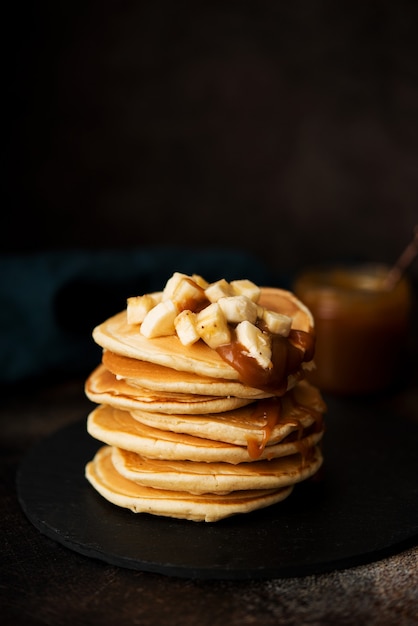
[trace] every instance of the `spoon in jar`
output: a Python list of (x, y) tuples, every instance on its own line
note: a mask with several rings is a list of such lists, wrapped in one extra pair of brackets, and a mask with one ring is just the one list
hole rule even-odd
[(412, 262), (418, 253), (418, 225), (416, 225), (413, 232), (413, 237), (411, 241), (403, 251), (396, 262), (389, 271), (385, 279), (384, 284), (385, 289), (389, 290), (393, 289), (400, 280), (406, 270)]

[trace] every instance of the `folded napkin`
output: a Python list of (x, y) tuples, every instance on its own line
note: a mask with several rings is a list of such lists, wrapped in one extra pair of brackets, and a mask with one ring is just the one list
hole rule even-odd
[(125, 308), (127, 297), (161, 289), (174, 271), (200, 274), (208, 280), (248, 278), (261, 285), (274, 285), (277, 281), (270, 270), (257, 258), (243, 251), (219, 249), (199, 250), (172, 247), (117, 250), (48, 252), (18, 256), (5, 256), (0, 259), (0, 384), (9, 384), (28, 379), (36, 379), (48, 376), (58, 377), (84, 375), (99, 362), (101, 351), (91, 338), (92, 328), (106, 318)]

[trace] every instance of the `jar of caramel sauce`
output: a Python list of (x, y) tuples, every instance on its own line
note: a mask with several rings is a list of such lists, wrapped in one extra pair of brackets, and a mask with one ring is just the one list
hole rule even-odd
[(297, 276), (293, 289), (296, 295), (311, 311), (315, 319), (316, 343), (314, 361), (317, 367), (307, 378), (325, 392), (344, 394), (370, 393), (387, 388), (395, 381), (407, 376), (405, 356), (411, 306), (411, 295), (408, 281), (404, 278), (390, 290), (386, 288), (385, 281), (389, 268), (382, 265), (359, 265), (308, 269)]

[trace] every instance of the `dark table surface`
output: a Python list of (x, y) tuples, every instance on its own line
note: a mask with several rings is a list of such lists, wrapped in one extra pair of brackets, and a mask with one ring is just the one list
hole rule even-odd
[[(220, 625), (318, 624), (361, 625), (418, 624), (418, 536), (406, 545), (397, 546), (389, 555), (344, 569), (301, 576), (260, 580), (205, 580), (171, 576), (122, 568), (79, 554), (39, 532), (22, 511), (17, 495), (16, 476), (20, 463), (30, 449), (53, 433), (84, 418), (93, 406), (84, 395), (82, 379), (16, 389), (7, 394), (0, 410), (1, 475), (1, 537), (2, 553), (0, 583), (0, 611), (2, 624), (49, 624), (53, 626), (68, 624), (138, 624), (142, 626), (168, 624), (213, 626)], [(411, 383), (393, 392), (385, 400), (392, 412), (412, 427), (418, 429), (418, 389), (415, 376)], [(355, 410), (356, 404), (351, 401), (351, 410)]]

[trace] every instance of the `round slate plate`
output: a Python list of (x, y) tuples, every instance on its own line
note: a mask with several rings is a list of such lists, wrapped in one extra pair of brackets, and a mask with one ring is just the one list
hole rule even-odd
[(373, 405), (328, 401), (327, 431), (324, 442), (325, 464), (320, 478), (297, 485), (290, 497), (283, 502), (266, 509), (214, 523), (199, 523), (133, 513), (110, 504), (96, 493), (84, 477), (84, 467), (101, 444), (87, 435), (85, 419), (48, 437), (30, 451), (19, 468), (17, 483), (19, 501), (26, 515), (39, 531), (78, 553), (122, 567), (183, 577), (209, 579), (259, 579), (296, 576), (325, 572), (370, 562), (392, 554), (418, 541), (418, 425), (376, 410)]

